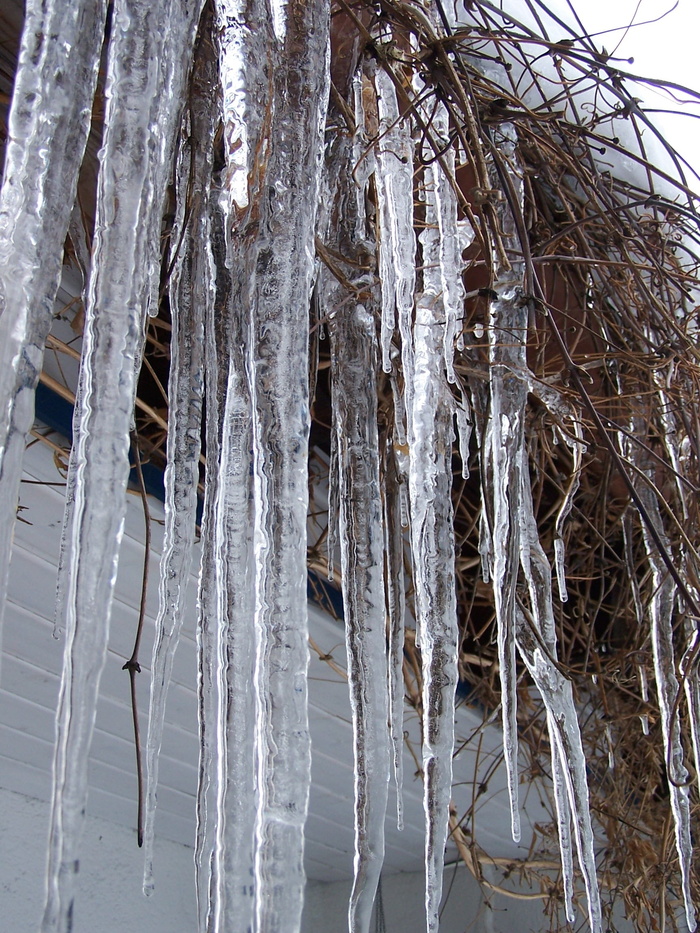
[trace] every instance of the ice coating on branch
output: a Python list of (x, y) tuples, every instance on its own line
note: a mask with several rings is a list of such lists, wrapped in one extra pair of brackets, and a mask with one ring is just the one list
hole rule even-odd
[(379, 67), (375, 74), (380, 136), (375, 157), (376, 162), (375, 173), (380, 240), (379, 249), (379, 272), (382, 299), (382, 325), (381, 330), (382, 364), (385, 372), (392, 372), (391, 343), (397, 319), (402, 341), (402, 355), (403, 373), (406, 389), (406, 408), (410, 408), (410, 393), (413, 380), (411, 328), (414, 302), (415, 276), (415, 236), (413, 222), (413, 149), (409, 122), (402, 117), (394, 84), (386, 72)]
[[(190, 571), (195, 533), (205, 364), (204, 347), (204, 315), (213, 300), (213, 272), (209, 243), (211, 236), (208, 207), (211, 170), (211, 144), (216, 98), (212, 91), (213, 75), (198, 75), (193, 84), (192, 105), (183, 123), (176, 172), (176, 214), (171, 241), (177, 250), (169, 285), (171, 321), (167, 464), (165, 475), (165, 529), (160, 581), (160, 601), (151, 666), (151, 690), (146, 751), (147, 774), (144, 837), (144, 891), (149, 894), (153, 887), (153, 850), (159, 755), (162, 740), (166, 701), (183, 618), (185, 590)], [(203, 76), (205, 84), (205, 97), (201, 92)]]
[[(425, 205), (425, 229), (420, 235), (423, 263), (423, 292), (418, 296), (413, 334), (413, 392), (406, 391), (409, 429), (409, 487), (416, 623), (420, 638), (423, 682), (423, 770), (426, 829), (426, 912), (428, 933), (437, 932), (451, 793), (458, 641), (455, 580), (455, 554), (451, 490), (452, 484), (453, 400), (446, 381), (443, 330), (449, 300), (453, 300), (446, 288), (445, 258), (444, 229), (453, 230), (456, 219), (456, 200), (446, 197), (444, 169), (435, 159), (425, 169), (421, 195)], [(445, 106), (437, 104), (433, 117), (437, 134), (446, 133), (448, 118)], [(408, 380), (404, 334), (404, 378)]]
[(445, 105), (438, 105), (430, 125), (433, 141), (442, 153), (440, 159), (435, 159), (435, 153), (430, 153), (434, 163), (427, 174), (431, 179), (435, 209), (433, 221), (437, 228), (437, 256), (442, 306), (444, 311), (443, 338), (445, 364), (448, 382), (455, 383), (454, 358), (456, 332), (461, 332), (465, 298), (463, 275), (465, 267), (462, 254), (473, 242), (474, 232), (468, 220), (458, 220), (455, 172), (455, 149), (449, 145), (449, 125)]
[(462, 463), (462, 475), (463, 479), (469, 479), (469, 451), (473, 425), (469, 408), (469, 402), (465, 392), (462, 395), (462, 404), (456, 403), (455, 408), (455, 414), (460, 455)]
[[(154, 213), (161, 214), (166, 177), (183, 95), (186, 62), (190, 60), (196, 12), (137, 2), (114, 5), (108, 67), (104, 143), (101, 156), (95, 235), (82, 366), (83, 405), (76, 457), (77, 479), (70, 537), (70, 572), (66, 603), (66, 643), (57, 717), (57, 732), (49, 851), (48, 892), (42, 928), (44, 932), (69, 929), (80, 831), (87, 792), (87, 758), (92, 735), (99, 681), (106, 654), (111, 599), (124, 514), (135, 363), (149, 273), (143, 262), (150, 252), (145, 242)], [(166, 35), (171, 67), (160, 70)]]
[(565, 603), (568, 599), (565, 569), (565, 552), (563, 534), (564, 525), (573, 505), (574, 497), (579, 487), (582, 456), (585, 449), (583, 442), (583, 429), (578, 419), (573, 418), (571, 422), (575, 433), (575, 439), (571, 439), (565, 434), (561, 435), (571, 450), (573, 462), (571, 476), (565, 495), (556, 517), (554, 541), (555, 566), (560, 600)]
[(59, 0), (28, 0), (13, 96), (9, 114), (4, 174), (0, 196), (0, 644), (5, 594), (25, 440), (34, 418), (34, 393), (42, 366), (44, 345), (51, 325), (54, 301), (59, 284), (63, 250), (89, 127), (107, 5), (105, 0), (77, 0), (69, 6)]

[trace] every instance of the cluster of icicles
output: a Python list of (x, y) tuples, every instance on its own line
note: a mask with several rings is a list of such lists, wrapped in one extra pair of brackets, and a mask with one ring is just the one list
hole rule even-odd
[[(158, 753), (193, 544), (202, 412), (206, 406), (207, 475), (199, 601), (199, 693), (201, 748), (195, 869), (200, 931), (291, 932), (300, 928), (304, 886), (303, 839), (310, 775), (306, 672), (308, 663), (306, 569), (309, 305), (315, 287), (331, 340), (335, 477), (355, 745), (356, 855), (348, 928), (367, 932), (382, 864), (388, 786), (392, 764), (400, 794), (402, 748), (403, 542), (408, 522), (415, 588), (415, 619), (423, 666), (423, 742), (427, 928), (437, 931), (450, 797), (457, 656), (451, 456), (455, 418), (466, 470), (471, 420), (469, 398), (456, 385), (453, 362), (464, 298), (462, 254), (474, 234), (458, 216), (446, 111), (440, 103), (425, 111), (442, 158), (426, 158), (420, 190), (426, 222), (416, 244), (414, 217), (414, 141), (388, 73), (365, 62), (353, 82), (354, 134), (340, 133), (323, 149), (328, 100), (329, 8), (327, 1), (216, 0), (213, 22), (219, 61), (193, 56), (203, 0), (115, 0), (111, 21), (94, 242), (90, 253), (71, 213), (89, 124), (107, 12), (107, 0), (29, 1), (12, 110), (0, 215), (0, 399), (0, 575), (5, 582), (24, 445), (69, 229), (85, 268), (87, 321), (77, 399), (58, 593), (58, 613), (67, 638), (58, 712), (44, 933), (69, 929), (92, 733), (124, 513), (135, 386), (148, 314), (157, 311), (161, 215), (175, 163), (176, 213), (172, 242), (178, 244), (169, 286), (172, 325), (166, 521), (147, 748), (146, 891), (151, 888)], [(525, 353), (528, 313), (521, 262), (501, 268), (489, 314), (490, 378), (468, 390), (489, 393), (490, 416), (480, 443), (486, 512), (480, 533), (484, 572), (494, 582), (505, 750), (515, 838), (519, 837), (515, 657), (518, 650), (546, 704), (568, 919), (573, 920), (574, 847), (585, 883), (592, 931), (602, 926), (583, 748), (571, 686), (557, 668), (550, 565), (539, 542), (530, 489), (524, 422), (527, 393), (533, 391), (568, 429), (560, 434), (580, 457), (576, 414), (530, 378)], [(660, 580), (653, 606), (654, 651), (667, 740), (681, 786), (684, 770), (671, 708), (677, 687), (670, 644), (672, 602), (650, 539), (651, 563)], [(392, 463), (379, 462), (376, 379), (379, 364), (392, 376), (396, 417)], [(690, 851), (688, 788), (671, 787), (689, 928), (695, 925), (689, 891)], [(522, 193), (514, 129), (505, 123), (493, 135), (513, 190)], [(315, 262), (314, 237), (348, 259), (339, 277)], [(376, 100), (380, 143), (370, 147), (362, 105), (368, 87)], [(519, 254), (516, 226), (504, 200), (500, 220), (510, 255)], [(212, 141), (223, 114), (225, 167), (214, 172)], [(366, 213), (366, 188), (374, 178), (379, 249)], [(376, 252), (380, 286), (359, 258)], [(557, 518), (559, 533), (576, 489), (573, 481)], [(561, 546), (556, 542), (560, 598), (566, 598)], [(527, 583), (528, 607), (515, 600), (519, 573)]]

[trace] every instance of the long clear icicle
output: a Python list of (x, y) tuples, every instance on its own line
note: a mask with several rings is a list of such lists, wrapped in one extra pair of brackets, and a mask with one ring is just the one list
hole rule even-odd
[[(525, 369), (525, 341), (529, 312), (523, 298), (523, 262), (513, 258), (510, 269), (501, 269), (494, 285), (497, 297), (489, 306), (490, 411), (485, 434), (483, 462), (485, 466), (484, 489), (486, 501), (490, 503), (490, 576), (492, 580), (497, 623), (497, 634), (504, 740), (504, 755), (508, 782), (513, 840), (520, 840), (520, 821), (518, 803), (515, 638), (516, 589), (519, 566), (519, 528), (516, 520), (519, 491), (519, 453), (524, 444), (524, 421), (527, 389), (521, 376)], [(515, 158), (515, 132), (511, 125), (503, 124), (495, 132), (497, 150), (506, 164)], [(516, 254), (519, 248), (514, 218), (510, 210), (506, 206), (499, 212), (505, 241)], [(516, 191), (523, 190), (513, 167), (511, 171)]]
[[(66, 612), (66, 648), (58, 705), (54, 781), (49, 847), (48, 892), (42, 927), (44, 932), (70, 929), (78, 843), (87, 792), (87, 760), (93, 728), (99, 682), (106, 655), (111, 602), (124, 514), (135, 361), (142, 318), (142, 300), (148, 275), (142, 261), (149, 248), (143, 240), (151, 226), (151, 212), (161, 212), (166, 176), (183, 94), (185, 64), (190, 59), (195, 12), (146, 2), (115, 3), (108, 65), (104, 144), (101, 155), (94, 248), (82, 365), (83, 409), (76, 461), (78, 474), (71, 537), (70, 573)], [(162, 86), (160, 65), (167, 38), (169, 59), (180, 66), (166, 86)]]
[(212, 256), (215, 272), (215, 299), (213, 305), (205, 308), (206, 419), (206, 451), (208, 464), (201, 531), (202, 549), (198, 599), (197, 653), (198, 667), (197, 685), (199, 734), (199, 762), (194, 859), (198, 933), (207, 933), (211, 893), (216, 904), (221, 904), (221, 889), (211, 890), (212, 859), (217, 846), (217, 811), (219, 799), (219, 768), (226, 751), (220, 747), (220, 687), (216, 666), (221, 667), (221, 631), (227, 620), (222, 615), (226, 608), (220, 597), (224, 584), (218, 550), (216, 507), (219, 500), (219, 465), (221, 454), (223, 409), (225, 404), (228, 370), (226, 359), (225, 323), (231, 288), (223, 220), (214, 189), (210, 206)]
[(171, 241), (178, 250), (169, 282), (171, 321), (169, 396), (164, 547), (161, 561), (160, 600), (152, 657), (150, 706), (146, 747), (147, 776), (144, 839), (144, 893), (150, 893), (153, 888), (153, 850), (159, 755), (163, 732), (167, 696), (183, 618), (185, 593), (190, 571), (195, 533), (204, 381), (204, 312), (212, 301), (212, 278), (208, 205), (215, 95), (213, 89), (215, 74), (204, 76), (198, 74), (192, 84), (193, 94), (183, 130), (176, 171), (176, 215)]
[[(453, 400), (446, 381), (445, 362), (444, 323), (452, 298), (446, 282), (459, 269), (455, 241), (458, 205), (443, 165), (433, 159), (425, 170), (422, 196), (425, 204), (425, 229), (420, 235), (423, 263), (423, 292), (418, 297), (413, 331), (414, 369), (412, 392), (406, 392), (409, 402), (409, 486), (416, 620), (420, 634), (423, 686), (423, 745), (424, 805), (426, 824), (425, 861), (426, 867), (425, 896), (428, 933), (437, 932), (451, 793), (458, 644), (455, 578), (455, 554), (451, 490), (452, 484)], [(448, 133), (448, 115), (445, 106), (438, 103), (433, 113), (433, 130), (441, 144)], [(448, 377), (452, 368), (451, 345), (449, 349)]]
[(44, 346), (52, 320), (54, 301), (59, 283), (64, 243), (76, 192), (77, 180), (89, 129), (107, 6), (106, 0), (77, 0), (69, 5), (59, 0), (30, 0), (26, 3), (24, 28), (9, 118), (3, 182), (0, 194), (0, 635), (25, 440), (34, 418), (34, 393), (42, 367)]
[(308, 371), (309, 306), (314, 268), (314, 237), (329, 79), (328, 74), (330, 8), (327, 0), (288, 3), (285, 38), (278, 40), (268, 135), (270, 146), (264, 185), (258, 194), (252, 234), (258, 238), (249, 265), (250, 341), (248, 360), (253, 418), (253, 499), (254, 521), (256, 666), (254, 681), (256, 700), (257, 797), (255, 871), (256, 924), (261, 931), (291, 933), (300, 927), (304, 887), (303, 842), (310, 778), (310, 745), (307, 704), (308, 633), (306, 583), (306, 525), (308, 501), (308, 444), (309, 422)]
[(337, 456), (342, 579), (350, 694), (353, 723), (355, 772), (355, 843), (354, 882), (349, 905), (349, 930), (353, 933), (369, 933), (374, 900), (384, 860), (384, 833), (390, 765), (390, 746), (387, 725), (389, 717), (385, 610), (384, 535), (380, 481), (377, 412), (377, 344), (371, 287), (364, 273), (356, 274), (364, 251), (364, 231), (352, 205), (357, 203), (352, 176), (353, 146), (343, 138), (328, 160), (329, 184), (334, 202), (332, 228), (338, 241), (331, 244), (336, 251), (355, 247), (357, 254), (348, 256), (350, 263), (343, 271), (358, 293), (368, 292), (369, 307), (352, 295), (325, 269), (323, 275), (323, 313), (327, 316), (331, 350), (331, 375)]
[[(674, 711), (679, 685), (677, 677), (673, 636), (673, 626), (676, 597), (676, 586), (668, 571), (650, 530), (644, 521), (643, 534), (647, 558), (652, 573), (653, 591), (650, 607), (652, 648), (666, 764), (669, 780), (669, 795), (674, 821), (676, 848), (678, 855), (686, 919), (689, 931), (694, 931), (697, 925), (691, 890), (691, 878), (693, 854), (690, 811), (691, 805), (678, 712)], [(671, 553), (670, 542), (664, 530), (663, 521), (656, 495), (652, 487), (642, 480), (637, 478), (636, 487), (639, 498), (666, 552)], [(625, 444), (629, 459), (636, 465), (642, 475), (654, 477), (654, 464), (641, 446), (629, 441)], [(633, 424), (631, 437), (644, 437), (644, 426), (642, 422)]]
[(229, 361), (216, 511), (217, 561), (220, 574), (219, 591), (220, 608), (219, 647), (215, 654), (217, 691), (218, 759), (211, 764), (217, 775), (216, 847), (212, 857), (208, 930), (246, 933), (253, 925), (253, 845), (255, 814), (254, 696), (250, 688), (254, 667), (252, 536), (250, 456), (251, 430), (250, 404), (242, 340), (246, 322), (239, 317), (234, 273), (234, 288), (228, 313)]

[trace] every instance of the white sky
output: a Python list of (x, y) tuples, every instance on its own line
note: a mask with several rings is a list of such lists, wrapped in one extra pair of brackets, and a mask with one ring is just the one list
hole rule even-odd
[[(596, 44), (610, 53), (618, 47), (615, 55), (623, 58), (634, 57), (634, 64), (620, 63), (620, 68), (640, 75), (667, 80), (700, 90), (700, 0), (628, 0), (571, 0), (583, 24), (591, 34), (606, 30), (616, 30), (595, 37)], [(653, 119), (676, 148), (700, 173), (700, 103), (687, 105), (687, 112), (698, 115), (680, 118), (652, 115)], [(680, 104), (644, 88), (636, 93), (643, 98), (647, 107), (678, 109)], [(555, 0), (550, 4), (567, 21), (574, 22), (565, 0)], [(618, 27), (625, 27), (633, 21), (639, 24), (628, 30), (616, 31)], [(700, 182), (695, 180), (691, 187), (700, 188)], [(645, 21), (660, 20), (643, 26)]]

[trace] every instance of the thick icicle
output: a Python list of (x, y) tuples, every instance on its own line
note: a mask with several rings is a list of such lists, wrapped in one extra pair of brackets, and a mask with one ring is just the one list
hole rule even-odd
[(374, 76), (380, 125), (378, 146), (375, 156), (375, 175), (379, 224), (379, 271), (382, 295), (382, 325), (381, 330), (382, 364), (386, 373), (392, 372), (391, 344), (397, 317), (402, 341), (402, 366), (408, 409), (413, 376), (411, 330), (414, 302), (415, 276), (415, 238), (413, 222), (413, 148), (408, 120), (402, 118), (395, 87), (390, 77), (382, 68), (378, 68)]
[(252, 532), (250, 454), (251, 430), (250, 404), (241, 336), (247, 323), (239, 318), (234, 273), (234, 291), (229, 314), (230, 356), (216, 507), (217, 562), (221, 575), (219, 584), (220, 618), (218, 637), (220, 645), (216, 655), (218, 758), (213, 764), (217, 772), (216, 848), (212, 858), (208, 932), (248, 933), (253, 925), (254, 893), (253, 875), (255, 812), (255, 757), (254, 732), (255, 698), (250, 688), (254, 667)]
[[(149, 271), (142, 263), (150, 248), (143, 240), (151, 226), (151, 213), (160, 213), (183, 90), (197, 16), (194, 8), (160, 6), (145, 2), (115, 3), (108, 67), (104, 143), (101, 156), (95, 238), (82, 366), (83, 408), (76, 460), (78, 473), (71, 536), (71, 568), (66, 611), (66, 647), (57, 714), (57, 737), (54, 764), (54, 788), (49, 846), (48, 893), (42, 928), (45, 933), (70, 927), (78, 842), (87, 791), (87, 760), (93, 728), (99, 682), (106, 655), (111, 599), (124, 514), (135, 360), (142, 318), (142, 303)], [(166, 42), (174, 73), (160, 67)]]
[[(420, 633), (423, 685), (423, 747), (424, 805), (426, 821), (426, 912), (428, 933), (437, 932), (451, 793), (458, 641), (455, 578), (455, 554), (451, 489), (452, 485), (453, 401), (445, 376), (444, 323), (450, 296), (444, 280), (458, 270), (445, 270), (446, 261), (461, 263), (454, 243), (445, 243), (456, 223), (457, 207), (442, 166), (434, 158), (425, 169), (422, 195), (425, 205), (425, 229), (420, 235), (423, 263), (423, 292), (418, 298), (413, 332), (414, 372), (407, 376), (404, 351), (404, 379), (412, 378), (412, 392), (407, 389), (409, 436), (409, 486), (413, 564), (417, 629)], [(433, 113), (433, 128), (439, 139), (447, 136), (448, 110), (439, 103)]]
[(256, 924), (267, 933), (294, 933), (300, 926), (304, 884), (303, 841), (310, 776), (310, 744), (307, 707), (308, 646), (305, 548), (308, 495), (308, 444), (309, 422), (308, 373), (309, 304), (314, 266), (314, 238), (327, 99), (330, 6), (326, 0), (293, 0), (287, 6), (286, 34), (274, 49), (277, 60), (266, 132), (269, 148), (263, 184), (251, 204), (254, 213), (250, 230), (233, 230), (257, 238), (245, 271), (251, 285), (245, 295), (250, 309), (250, 343), (248, 358), (253, 418), (253, 499), (254, 521), (256, 666), (254, 682), (256, 699), (257, 798), (255, 873)]
[(349, 261), (342, 273), (354, 289), (354, 295), (325, 268), (323, 272), (322, 302), (331, 344), (331, 376), (338, 475), (339, 531), (350, 695), (353, 723), (355, 772), (355, 839), (354, 882), (349, 905), (349, 930), (353, 933), (368, 933), (374, 900), (384, 860), (384, 834), (390, 765), (390, 746), (387, 725), (389, 718), (387, 671), (383, 520), (380, 482), (376, 376), (378, 363), (372, 284), (361, 270), (366, 254), (362, 221), (354, 210), (357, 200), (353, 178), (353, 146), (343, 138), (327, 161), (333, 207), (331, 228), (336, 236), (331, 246), (336, 253), (344, 250)]
[(200, 599), (199, 659), (200, 675), (200, 766), (196, 860), (199, 925), (200, 933), (246, 933), (254, 927), (254, 845), (256, 810), (255, 696), (251, 688), (255, 665), (255, 634), (253, 626), (253, 536), (251, 454), (251, 408), (246, 361), (250, 308), (255, 287), (256, 239), (255, 220), (268, 150), (266, 116), (269, 112), (272, 36), (268, 7), (262, 3), (243, 4), (221, 0), (216, 5), (216, 23), (222, 91), (225, 167), (218, 197), (221, 209), (214, 209), (213, 245), (217, 271), (216, 315), (208, 321), (207, 456), (206, 562)]
[(164, 547), (161, 561), (160, 600), (152, 658), (150, 707), (146, 748), (147, 777), (144, 839), (145, 857), (144, 891), (149, 894), (153, 887), (153, 851), (159, 756), (162, 739), (167, 695), (183, 618), (185, 592), (190, 571), (195, 533), (204, 378), (204, 312), (213, 300), (208, 206), (215, 96), (213, 89), (215, 74), (197, 74), (192, 84), (191, 106), (185, 120), (178, 157), (176, 184), (176, 218), (170, 240), (177, 250), (169, 286), (172, 327), (170, 354), (169, 396)]
[(9, 119), (4, 175), (0, 199), (0, 634), (25, 439), (34, 419), (34, 393), (42, 367), (44, 345), (51, 325), (54, 302), (59, 283), (64, 244), (75, 196), (78, 176), (89, 129), (107, 6), (106, 0), (78, 0), (70, 4), (29, 0), (26, 5), (24, 29)]
[[(674, 821), (676, 847), (678, 855), (686, 919), (690, 932), (694, 931), (697, 926), (691, 891), (691, 876), (693, 851), (690, 820), (690, 799), (678, 713), (674, 711), (679, 685), (675, 667), (675, 656), (673, 640), (673, 623), (676, 598), (676, 586), (669, 574), (649, 528), (643, 523), (644, 541), (653, 582), (653, 591), (650, 608), (651, 620), (651, 638), (658, 698), (664, 744), (664, 755), (669, 778), (669, 794)], [(665, 533), (661, 514), (655, 492), (645, 481), (638, 479), (636, 483), (637, 493), (667, 553), (671, 553), (669, 541)], [(643, 474), (654, 477), (654, 466), (643, 448), (629, 441), (626, 445), (629, 458)], [(632, 437), (644, 436), (643, 424), (635, 424), (631, 433)]]

